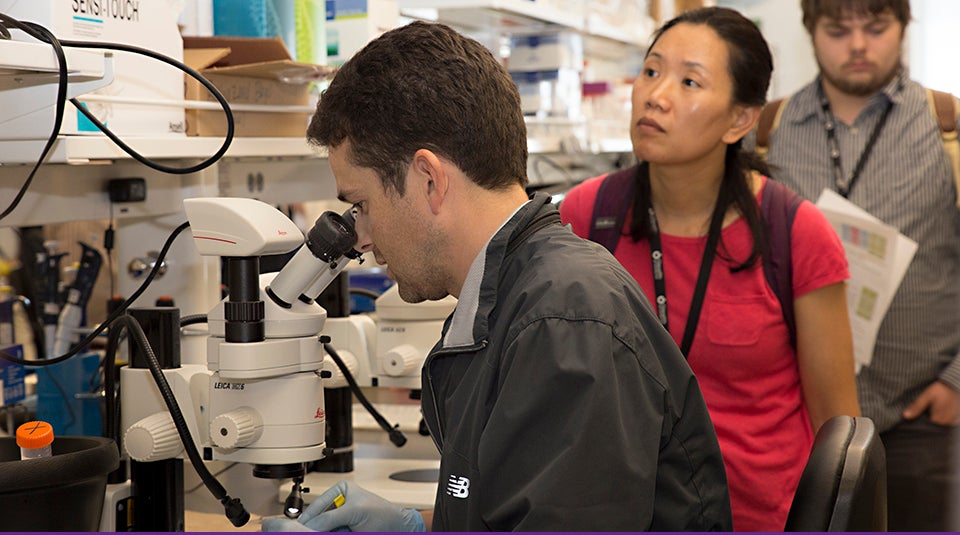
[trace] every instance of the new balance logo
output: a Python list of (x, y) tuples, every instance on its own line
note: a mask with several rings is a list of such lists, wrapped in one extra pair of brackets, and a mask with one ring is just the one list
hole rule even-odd
[(468, 478), (451, 475), (448, 480), (446, 493), (456, 498), (464, 499), (468, 497), (470, 482)]

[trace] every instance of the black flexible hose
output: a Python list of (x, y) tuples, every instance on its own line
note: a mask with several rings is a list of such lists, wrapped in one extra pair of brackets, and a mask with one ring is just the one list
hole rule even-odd
[(99, 129), (125, 152), (133, 158), (147, 166), (160, 171), (172, 174), (189, 174), (205, 169), (217, 161), (225, 154), (232, 142), (235, 131), (235, 123), (233, 114), (229, 104), (217, 88), (197, 71), (179, 61), (148, 49), (125, 44), (87, 41), (61, 40), (60, 45), (75, 48), (104, 49), (122, 51), (146, 56), (176, 67), (195, 79), (209, 91), (219, 103), (224, 112), (227, 124), (227, 128), (222, 145), (213, 155), (196, 165), (182, 168), (167, 166), (153, 161), (141, 155), (127, 145), (75, 98), (69, 99), (72, 104)]
[(114, 321), (125, 323), (134, 340), (138, 343), (145, 354), (149, 370), (155, 381), (179, 434), (186, 453), (192, 465), (203, 482), (215, 497), (224, 505), (225, 513), (235, 527), (241, 527), (249, 521), (250, 516), (238, 499), (230, 497), (224, 488), (208, 470), (201, 457), (171, 388), (141, 326), (132, 316), (124, 315)]
[(123, 325), (119, 328), (111, 328), (108, 332), (108, 338), (103, 361), (105, 408), (103, 431), (104, 437), (113, 438), (117, 443), (119, 449), (123, 451), (121, 440), (119, 417), (119, 405), (116, 398), (117, 394), (116, 381), (116, 356), (123, 330)]
[(58, 40), (48, 29), (35, 23), (19, 21), (0, 12), (0, 38), (10, 39), (9, 27), (16, 28), (37, 40), (51, 45), (57, 58), (59, 76), (53, 129), (44, 146), (38, 159), (14, 199), (0, 215), (0, 221), (14, 211), (19, 205), (43, 162), (56, 141), (62, 125), (67, 97), (68, 75), (66, 58), (62, 47), (115, 50), (142, 55), (168, 64), (179, 69), (195, 79), (209, 91), (219, 103), (225, 114), (227, 129), (222, 145), (212, 156), (195, 165), (183, 168), (167, 166), (146, 158), (125, 143), (75, 98), (68, 99), (77, 109), (121, 149), (140, 163), (159, 171), (172, 174), (188, 174), (202, 170), (214, 164), (225, 154), (232, 142), (235, 131), (235, 119), (227, 101), (215, 86), (195, 70), (179, 61), (151, 50), (126, 44), (90, 41)]
[(183, 316), (180, 320), (180, 327), (182, 328), (187, 326), (196, 324), (207, 323), (208, 319), (207, 314), (192, 314), (194, 315)]
[(58, 86), (53, 129), (44, 146), (38, 159), (14, 199), (0, 215), (0, 221), (14, 211), (23, 198), (40, 166), (45, 161), (48, 154), (56, 140), (63, 121), (65, 104), (67, 97), (67, 64), (65, 55), (60, 44), (51, 32), (41, 26), (27, 23), (22, 23), (0, 12), (0, 21), (5, 26), (12, 26), (17, 28), (37, 39), (51, 44), (57, 58), (59, 74)]
[(403, 432), (399, 430), (399, 424), (392, 426), (374, 407), (363, 393), (356, 381), (342, 359), (333, 347), (326, 342), (323, 346), (325, 350), (332, 358), (345, 377), (351, 390), (363, 406), (371, 415), (382, 429), (386, 431), (389, 435), (390, 441), (398, 447), (402, 446), (406, 443), (407, 439)]

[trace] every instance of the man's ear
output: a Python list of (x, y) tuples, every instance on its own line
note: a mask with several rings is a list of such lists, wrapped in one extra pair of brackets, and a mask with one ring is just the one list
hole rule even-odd
[(427, 149), (418, 149), (414, 155), (411, 166), (411, 170), (416, 180), (416, 186), (418, 193), (424, 195), (433, 213), (438, 213), (448, 192), (450, 184), (450, 178), (442, 161), (434, 152)]
[(722, 138), (723, 143), (731, 144), (736, 143), (750, 132), (759, 120), (760, 113), (762, 108), (759, 106), (747, 106), (737, 105), (734, 110), (734, 121), (730, 128)]

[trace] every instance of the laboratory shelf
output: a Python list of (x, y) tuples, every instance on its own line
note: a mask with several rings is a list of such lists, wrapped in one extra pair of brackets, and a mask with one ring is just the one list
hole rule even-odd
[[(92, 164), (133, 159), (105, 136), (60, 136), (54, 145), (44, 163), (51, 164)], [(153, 159), (204, 159), (214, 154), (222, 144), (222, 139), (213, 137), (131, 137), (123, 138), (126, 143), (146, 157)], [(236, 137), (232, 142), (224, 158), (326, 158), (326, 150), (310, 145), (304, 138)], [(35, 164), (46, 140), (4, 140), (0, 141), (0, 165)], [(560, 141), (552, 137), (528, 139), (528, 151), (532, 154), (557, 152), (561, 150)]]
[(424, 9), (435, 10), (436, 20), (455, 26), (466, 28), (512, 32), (528, 32), (564, 28), (583, 30), (585, 23), (584, 14), (562, 10), (527, 0), (399, 0), (398, 4), (402, 14), (421, 17)]
[(648, 26), (637, 28), (629, 31), (621, 26), (615, 26), (596, 18), (588, 18), (585, 24), (584, 32), (588, 39), (586, 45), (588, 50), (602, 47), (606, 50), (610, 47), (605, 45), (603, 41), (612, 41), (617, 44), (628, 45), (635, 48), (646, 49), (654, 27), (653, 21), (651, 19)]
[[(202, 159), (213, 155), (223, 143), (222, 138), (177, 136), (161, 137), (144, 137), (130, 136), (121, 139), (130, 146), (146, 157), (154, 159)], [(55, 143), (45, 163), (68, 164), (96, 163), (106, 161), (132, 159), (109, 139), (103, 136), (61, 136)], [(224, 157), (323, 157), (326, 153), (308, 144), (304, 138), (235, 137)], [(0, 165), (35, 163), (46, 140), (5, 140), (0, 143)]]
[(624, 54), (623, 50), (614, 50), (616, 46), (643, 49), (647, 46), (653, 24), (636, 32), (611, 25), (593, 17), (587, 17), (587, 12), (564, 10), (528, 0), (398, 0), (401, 13), (408, 17), (433, 20), (468, 29), (513, 34), (520, 34), (567, 29), (582, 33), (587, 39), (586, 44), (588, 51), (595, 50), (601, 55)]
[[(0, 75), (16, 77), (40, 73), (59, 72), (59, 65), (52, 47), (49, 44), (7, 40), (0, 40)], [(70, 81), (79, 81), (99, 79), (105, 75), (105, 57), (111, 57), (109, 53), (93, 50), (64, 48)]]
[(628, 138), (600, 138), (602, 139), (593, 140), (589, 143), (591, 152), (599, 154), (608, 153), (631, 153), (633, 150), (632, 141)]

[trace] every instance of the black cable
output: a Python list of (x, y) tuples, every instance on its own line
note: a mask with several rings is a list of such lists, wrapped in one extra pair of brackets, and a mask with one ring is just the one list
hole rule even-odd
[(65, 429), (73, 425), (77, 422), (76, 413), (71, 405), (70, 400), (66, 391), (62, 385), (51, 372), (50, 370), (44, 369), (48, 379), (54, 386), (62, 399), (70, 417), (70, 421), (64, 425)]
[(38, 159), (17, 194), (8, 206), (0, 215), (0, 221), (10, 214), (18, 206), (32, 182), (40, 166), (46, 159), (49, 152), (54, 144), (61, 129), (67, 97), (67, 67), (66, 58), (61, 45), (51, 33), (41, 26), (30, 24), (25, 24), (0, 13), (0, 21), (4, 27), (11, 26), (19, 29), (41, 41), (50, 43), (57, 58), (59, 74), (54, 123), (52, 132), (44, 146)]
[(119, 406), (116, 400), (119, 394), (119, 385), (116, 379), (116, 354), (119, 347), (121, 337), (124, 330), (122, 326), (118, 328), (111, 328), (108, 332), (108, 339), (102, 364), (103, 368), (105, 405), (103, 430), (105, 437), (112, 438), (116, 441), (121, 452), (123, 451), (121, 440)]
[(103, 364), (103, 358), (101, 357), (97, 367), (91, 375), (88, 384), (88, 393), (94, 393), (98, 391), (103, 385), (103, 378), (102, 374)]
[(180, 327), (182, 328), (190, 325), (203, 323), (207, 323), (208, 319), (206, 314), (195, 314), (181, 317), (180, 322)]
[(113, 265), (113, 258), (112, 251), (114, 247), (115, 238), (115, 234), (113, 226), (114, 222), (114, 204), (112, 200), (109, 203), (109, 214), (108, 227), (104, 232), (103, 247), (107, 254), (107, 265), (111, 299), (116, 294), (115, 287), (115, 279)]
[(104, 436), (115, 440), (121, 452), (123, 451), (122, 435), (120, 431), (121, 423), (119, 398), (121, 394), (121, 386), (119, 380), (118, 369), (124, 367), (125, 362), (118, 366), (116, 356), (122, 342), (129, 337), (124, 324), (108, 330), (108, 339), (102, 363), (104, 380), (105, 413), (104, 418)]
[[(127, 332), (140, 347), (145, 355), (149, 370), (155, 381), (175, 425), (188, 458), (203, 482), (217, 499), (224, 505), (226, 514), (236, 528), (242, 526), (249, 520), (249, 514), (238, 499), (230, 497), (222, 486), (209, 471), (200, 456), (172, 390), (140, 325), (133, 317), (126, 314), (113, 317), (118, 312), (124, 311), (134, 297), (121, 305), (101, 327), (109, 327), (107, 346), (103, 362), (106, 405), (104, 428), (104, 435), (115, 440), (122, 452), (122, 435), (120, 431), (119, 405), (116, 401), (118, 389), (115, 384), (115, 359), (122, 333)], [(187, 225), (183, 224), (171, 235), (159, 257), (158, 262), (162, 259), (172, 241)], [(189, 320), (203, 315), (196, 315), (183, 318)], [(142, 287), (133, 295), (139, 297)]]
[[(234, 467), (240, 464), (239, 462), (231, 462), (225, 467), (212, 474), (214, 478), (215, 477), (219, 476)], [(188, 494), (194, 492), (205, 485), (202, 482), (189, 489), (184, 490), (184, 494)]]
[(230, 498), (225, 489), (209, 471), (202, 459), (194, 441), (175, 397), (141, 326), (132, 316), (124, 315), (115, 319), (111, 324), (115, 322), (124, 322), (133, 339), (141, 348), (146, 358), (149, 370), (155, 381), (180, 436), (183, 447), (191, 463), (203, 482), (211, 492), (224, 506), (226, 515), (235, 527), (240, 527), (246, 524), (249, 520), (250, 515), (245, 509), (238, 498)]
[[(171, 174), (190, 174), (205, 169), (220, 159), (229, 147), (233, 135), (234, 125), (232, 112), (225, 108), (228, 113), (227, 118), (227, 137), (225, 142), (217, 152), (209, 158), (194, 166), (183, 168), (170, 167), (156, 162), (142, 155), (126, 144), (115, 134), (106, 127), (103, 123), (74, 97), (68, 100), (92, 123), (125, 152), (140, 163), (159, 171)], [(221, 103), (226, 104), (225, 99)]]
[(14, 199), (0, 215), (0, 221), (11, 213), (21, 202), (37, 171), (44, 161), (56, 140), (61, 128), (67, 99), (68, 76), (66, 58), (62, 47), (102, 49), (122, 51), (146, 56), (176, 67), (194, 78), (210, 92), (222, 107), (227, 123), (227, 131), (223, 143), (214, 155), (196, 165), (184, 168), (170, 167), (144, 157), (126, 144), (75, 98), (69, 99), (72, 104), (122, 150), (139, 162), (158, 171), (173, 174), (187, 174), (203, 170), (217, 161), (225, 154), (233, 140), (235, 128), (234, 116), (227, 101), (215, 86), (203, 77), (200, 73), (179, 61), (151, 50), (126, 44), (87, 41), (58, 40), (49, 30), (35, 23), (23, 23), (0, 12), (0, 27), (9, 36), (8, 26), (17, 28), (39, 41), (50, 44), (54, 49), (58, 62), (58, 88), (55, 112), (54, 128), (33, 168)]
[(227, 128), (223, 144), (212, 156), (196, 165), (184, 168), (172, 167), (157, 163), (141, 155), (127, 145), (75, 98), (69, 99), (72, 104), (99, 129), (125, 152), (133, 158), (147, 166), (160, 171), (172, 174), (189, 174), (205, 169), (217, 161), (225, 154), (233, 140), (235, 128), (234, 117), (227, 101), (215, 86), (194, 69), (174, 59), (147, 49), (130, 45), (115, 43), (77, 41), (69, 40), (61, 40), (60, 45), (75, 48), (85, 48), (114, 50), (128, 52), (147, 56), (178, 68), (195, 79), (211, 93), (221, 106), (226, 116)]
[(15, 363), (30, 367), (42, 367), (51, 366), (64, 361), (74, 356), (84, 349), (115, 320), (123, 315), (128, 307), (139, 298), (156, 277), (162, 266), (164, 258), (178, 235), (190, 226), (189, 222), (185, 222), (172, 231), (160, 251), (154, 266), (144, 281), (133, 294), (108, 315), (107, 319), (98, 326), (82, 340), (71, 348), (67, 353), (58, 357), (40, 360), (24, 360), (4, 352), (0, 350), (0, 358)]
[[(156, 276), (169, 249), (178, 235), (190, 226), (188, 221), (177, 227), (166, 240), (151, 271), (138, 289), (116, 309), (96, 329), (64, 355), (42, 361), (27, 361), (0, 351), (0, 358), (24, 365), (36, 367), (47, 367), (64, 361), (74, 356), (100, 334), (105, 329), (110, 327), (107, 353), (109, 360), (104, 363), (105, 385), (109, 381), (105, 394), (113, 399), (114, 389), (112, 383), (114, 371), (114, 362), (120, 331), (115, 325), (122, 322), (136, 343), (138, 343), (146, 357), (149, 370), (156, 383), (179, 434), (185, 451), (191, 463), (203, 482), (224, 507), (225, 514), (235, 527), (241, 527), (249, 521), (249, 514), (238, 498), (231, 498), (221, 484), (210, 474), (197, 449), (175, 397), (140, 324), (131, 316), (125, 314), (126, 309), (143, 293)], [(107, 422), (107, 430), (115, 435), (119, 447), (119, 431), (117, 425), (119, 418), (113, 418), (114, 410), (107, 410), (111, 421)]]
[(326, 343), (323, 346), (325, 350), (331, 357), (343, 374), (351, 390), (363, 406), (371, 415), (381, 428), (389, 434), (390, 441), (398, 447), (403, 446), (407, 440), (403, 432), (399, 430), (399, 423), (392, 427), (388, 421), (381, 415), (369, 401), (362, 391), (349, 370), (335, 349), (330, 344)]

